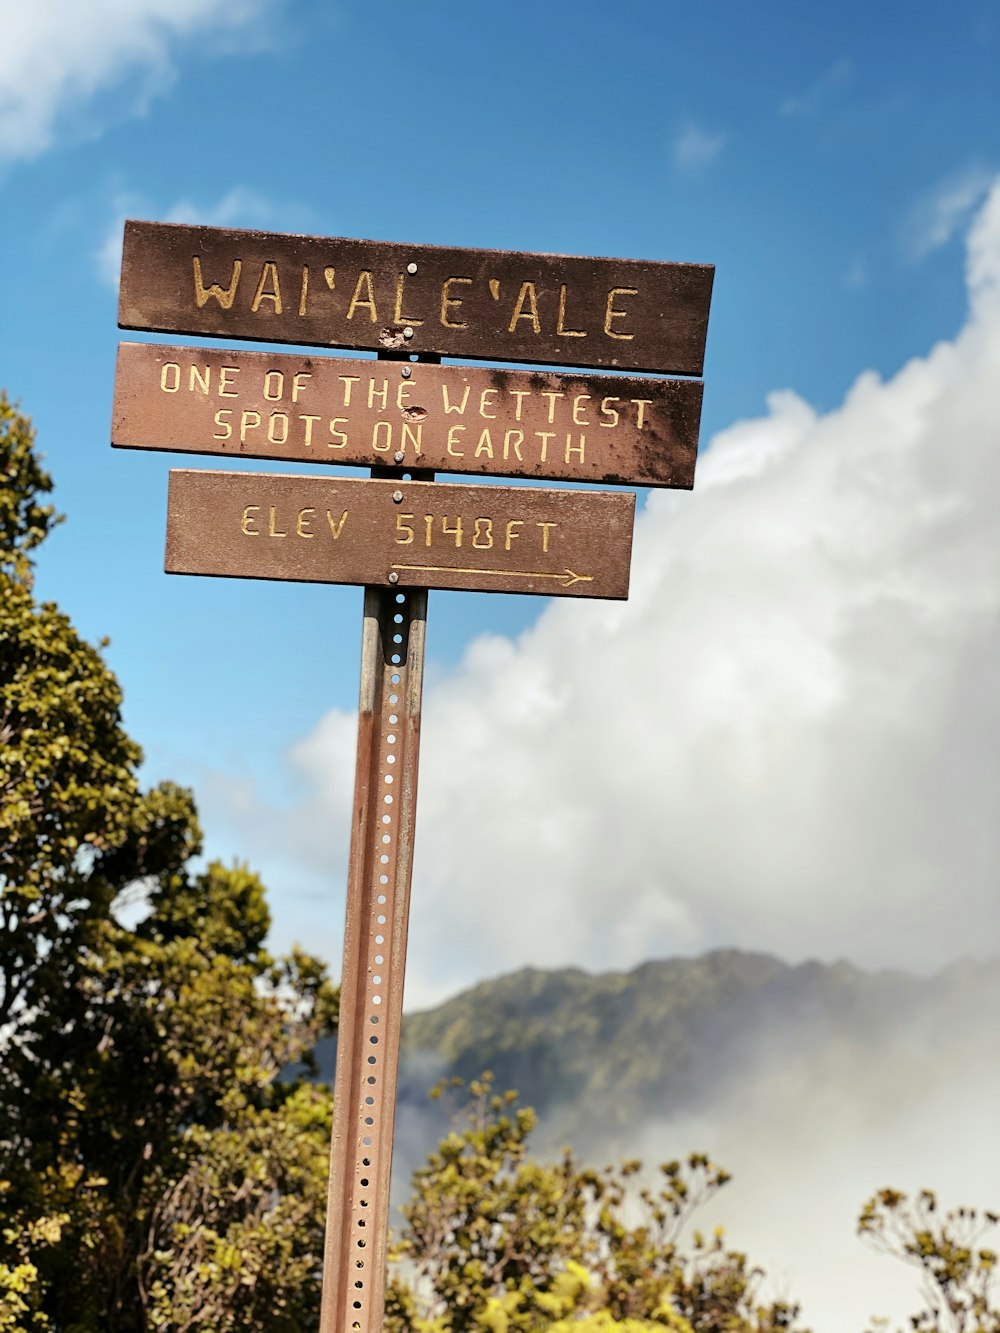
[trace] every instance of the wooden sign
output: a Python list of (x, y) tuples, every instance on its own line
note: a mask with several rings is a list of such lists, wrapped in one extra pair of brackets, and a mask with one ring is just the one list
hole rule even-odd
[(464, 249), (131, 221), (126, 222), (118, 321), (123, 328), (411, 354), (432, 354), (476, 359), (701, 375), (714, 270), (713, 266)]
[(633, 494), (446, 483), (181, 470), (170, 471), (166, 572), (407, 588), (435, 588), (625, 599), (628, 589), (634, 505)]
[(116, 446), (325, 464), (392, 465), (426, 470), (584, 482), (689, 488), (693, 485), (702, 394), (700, 381), (415, 364), (393, 361), (124, 343), (119, 346), (111, 440)]

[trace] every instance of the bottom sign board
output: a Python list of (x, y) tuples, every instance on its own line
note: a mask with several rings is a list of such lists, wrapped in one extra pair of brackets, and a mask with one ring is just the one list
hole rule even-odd
[(170, 472), (166, 558), (166, 572), (297, 581), (525, 593), (620, 599), (627, 598), (635, 499), (634, 494), (435, 482), (244, 473), (179, 469)]

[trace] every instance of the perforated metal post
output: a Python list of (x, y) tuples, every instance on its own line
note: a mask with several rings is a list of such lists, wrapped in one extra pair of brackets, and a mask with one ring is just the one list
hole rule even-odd
[(349, 866), (342, 992), (336, 1068), (335, 1106), (320, 1333), (377, 1333), (382, 1321), (393, 1131), (410, 892), (427, 596), (423, 590), (396, 593), (368, 588), (365, 593), (361, 697), (354, 815)]
[[(391, 582), (387, 588), (365, 588), (356, 777), (347, 884), (347, 898), (321, 1312), (319, 1333), (378, 1333), (382, 1326), (389, 1224), (389, 1200), (416, 807), (421, 706), (428, 594), (422, 589), (397, 590)], [(395, 456), (396, 467), (373, 469), (372, 476), (403, 476), (402, 455)], [(407, 469), (406, 475), (429, 481), (434, 474)], [(397, 374), (409, 375), (408, 366), (396, 363)]]

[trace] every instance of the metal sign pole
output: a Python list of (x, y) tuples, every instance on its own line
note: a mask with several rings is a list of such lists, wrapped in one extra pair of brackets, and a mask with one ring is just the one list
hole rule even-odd
[[(417, 797), (420, 727), (428, 597), (427, 590), (365, 587), (357, 755), (348, 878), (320, 1324), (320, 1333), (380, 1333), (382, 1322), (387, 1261), (391, 1174)], [(373, 467), (372, 477), (401, 474)], [(422, 480), (432, 480), (433, 472), (409, 472)]]
[(321, 1318), (320, 1333), (376, 1333), (381, 1327), (385, 1278), (393, 1133), (412, 864), (427, 598), (426, 590), (390, 591), (368, 587), (365, 592), (357, 766), (350, 853)]

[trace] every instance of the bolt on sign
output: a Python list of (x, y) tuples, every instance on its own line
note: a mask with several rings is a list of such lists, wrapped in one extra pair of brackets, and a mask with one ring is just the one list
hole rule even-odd
[[(322, 476), (172, 469), (169, 486), (166, 570), (175, 573), (355, 584), (365, 587), (358, 733), (320, 1333), (377, 1333), (382, 1323), (392, 1146), (414, 835), (427, 590), (431, 588), (615, 598), (627, 597), (634, 510), (633, 493), (434, 481), (436, 471), (521, 479), (690, 488), (693, 484), (708, 312), (714, 271), (711, 266), (439, 248), (128, 221), (125, 226), (119, 323), (122, 328), (378, 353), (377, 359), (128, 343), (119, 346), (111, 440), (117, 447), (324, 464)], [(442, 356), (532, 364), (530, 371), (437, 362)], [(329, 464), (372, 468), (369, 478), (345, 478)]]

